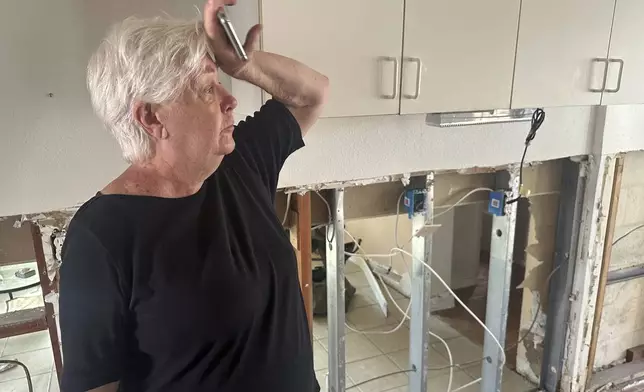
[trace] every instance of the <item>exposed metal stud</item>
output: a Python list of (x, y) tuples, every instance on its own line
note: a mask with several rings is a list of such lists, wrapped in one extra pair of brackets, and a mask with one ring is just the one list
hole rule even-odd
[[(423, 229), (433, 224), (434, 189), (434, 172), (426, 176), (424, 184), (425, 193), (423, 210), (414, 213), (412, 219), (412, 253), (414, 257), (412, 263), (412, 268), (410, 345), (410, 366), (416, 371), (409, 373), (410, 392), (427, 392), (427, 386), (430, 336), (429, 332), (431, 293), (431, 272), (422, 264), (421, 259), (431, 266), (432, 242), (433, 233)], [(415, 235), (423, 230), (426, 235)]]
[(331, 202), (332, 222), (327, 228), (327, 249), (326, 253), (327, 293), (328, 347), (329, 354), (328, 359), (329, 370), (328, 381), (328, 392), (344, 392), (346, 372), (345, 363), (345, 287), (344, 254), (344, 189), (337, 189), (333, 191), (334, 198)]
[(572, 293), (573, 278), (575, 270), (575, 261), (577, 257), (577, 250), (583, 203), (584, 192), (586, 185), (585, 162), (581, 163), (570, 160), (565, 160), (562, 165), (562, 181), (557, 222), (553, 269), (558, 269), (551, 277), (548, 294), (548, 315), (545, 329), (544, 350), (540, 381), (540, 388), (548, 392), (558, 391), (561, 378), (564, 351), (566, 344), (567, 327), (570, 313), (570, 297)]
[[(506, 202), (503, 216), (492, 216), (492, 230), (490, 246), (490, 253), (486, 316), (485, 320), (487, 326), (504, 348), (505, 342), (512, 268), (517, 209), (517, 202), (510, 203)], [(487, 359), (483, 361), (481, 390), (488, 392), (497, 392), (501, 391), (504, 352), (486, 332), (484, 342), (484, 357)], [(509, 181), (501, 185), (501, 189), (506, 189), (506, 200), (515, 200), (519, 194), (519, 167), (510, 167), (509, 172)]]

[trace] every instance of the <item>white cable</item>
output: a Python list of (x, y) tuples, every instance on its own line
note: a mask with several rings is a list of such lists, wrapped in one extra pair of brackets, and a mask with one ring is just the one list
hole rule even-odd
[[(424, 261), (417, 258), (410, 253), (400, 248), (392, 248), (392, 251), (396, 251), (407, 255), (413, 259), (420, 261), (439, 281), (455, 299), (484, 329), (489, 335), (500, 349), (502, 356), (502, 362), (499, 367), (503, 367), (506, 362), (506, 355), (503, 347), (498, 340), (485, 324), (474, 313), (454, 292), (436, 271)], [(381, 255), (362, 255), (366, 257), (389, 257), (395, 254), (390, 252), (389, 254)], [(481, 381), (479, 380), (475, 382)]]
[[(452, 353), (450, 347), (444, 339), (438, 335), (428, 331), (430, 335), (438, 340), (442, 343), (446, 350), (448, 354), (450, 364), (449, 369), (449, 378), (447, 392), (450, 392), (453, 378), (453, 374), (454, 364)], [(385, 290), (397, 309), (403, 314), (403, 320), (407, 319), (411, 320), (411, 317), (409, 315), (409, 311), (411, 304), (411, 298), (408, 306), (407, 311), (403, 311), (401, 307), (397, 303), (394, 299), (389, 289), (382, 279), (382, 277), (379, 277), (382, 283)]]
[(481, 379), (483, 378), (479, 378), (475, 380), (458, 388), (451, 391), (452, 392), (457, 392), (469, 387), (483, 380)]
[(359, 257), (374, 258), (386, 258), (398, 255), (400, 253), (398, 252), (394, 253), (382, 254), (376, 254), (358, 253), (344, 252), (346, 255), (351, 256)]
[(290, 205), (291, 203), (292, 193), (288, 193), (287, 196), (287, 198), (285, 212), (282, 222), (282, 226), (284, 226), (286, 223), (288, 217)]
[(328, 224), (330, 225), (332, 221), (332, 214), (330, 205), (328, 202), (322, 195), (319, 191), (315, 191), (315, 192), (319, 198), (323, 201), (327, 208), (329, 218), (329, 222)]
[[(391, 334), (397, 331), (404, 325), (405, 317), (403, 317), (399, 324), (393, 329), (388, 331), (361, 331), (353, 328), (347, 323), (345, 323), (346, 327), (350, 330), (354, 332), (366, 335), (384, 335)], [(345, 228), (344, 232), (351, 238), (351, 240), (355, 243), (359, 250), (364, 252), (364, 249), (360, 245), (356, 238), (349, 232)], [(386, 286), (384, 286), (392, 300), (396, 306), (404, 315), (408, 314), (411, 307), (411, 300), (409, 304), (406, 311), (403, 311), (393, 299)], [(359, 257), (364, 259), (363, 254), (351, 254), (348, 252), (344, 252), (354, 257)], [(381, 280), (382, 282), (382, 277), (379, 277)]]
[[(390, 331), (381, 332), (379, 331), (374, 331), (370, 334), (389, 334), (397, 331), (403, 325), (405, 320), (407, 319), (411, 320), (409, 313), (412, 303), (411, 298), (405, 312), (398, 304), (391, 293), (388, 286), (386, 285), (381, 276), (378, 276), (384, 289), (396, 308), (402, 313), (403, 317), (401, 321), (396, 328)], [(449, 378), (447, 392), (450, 392), (452, 384), (453, 378), (454, 365), (452, 353), (450, 348), (446, 341), (441, 337), (428, 330), (429, 334), (441, 342), (445, 348), (448, 354), (450, 364), (449, 369)], [(353, 235), (345, 229), (345, 232), (358, 247), (358, 249), (364, 252), (364, 250)], [(365, 333), (365, 332), (355, 330), (347, 324), (347, 327), (354, 332)], [(404, 263), (408, 273), (410, 273), (409, 267), (403, 257)]]
[(448, 383), (447, 392), (451, 392), (451, 389), (453, 380), (454, 366), (454, 362), (452, 354), (448, 344), (447, 343), (444, 339), (436, 334), (435, 334), (430, 331), (428, 331), (430, 335), (439, 340), (444, 346), (445, 347), (448, 354), (450, 364), (449, 369), (449, 379)]
[[(398, 240), (399, 221), (400, 217), (400, 206), (403, 195), (404, 197), (405, 191), (402, 191), (397, 200), (396, 209), (396, 213), (394, 231), (394, 243), (395, 243), (397, 247), (401, 248), (403, 247), (399, 245)], [(407, 264), (407, 262), (402, 254), (400, 254), (402, 259), (405, 264)], [(391, 269), (393, 262), (393, 258), (390, 258), (390, 266), (389, 264), (390, 269)]]
[[(485, 187), (480, 187), (474, 189), (470, 191), (455, 203), (449, 206), (434, 206), (434, 209), (447, 207), (447, 209), (437, 214), (433, 215), (433, 219), (434, 218), (444, 215), (463, 203), (463, 201), (473, 194), (478, 192), (485, 191), (491, 192), (495, 190)], [(398, 248), (403, 248), (397, 242), (398, 221), (399, 217), (399, 212), (400, 198), (404, 193), (399, 197), (397, 208), (397, 212), (395, 226), (395, 234), (396, 232), (395, 242)], [(408, 243), (414, 238), (413, 234), (407, 241), (406, 243)]]
[[(399, 248), (392, 248), (392, 250), (403, 253), (418, 261), (420, 261), (439, 281), (455, 299), (484, 329), (489, 335), (500, 349), (502, 356), (502, 360), (499, 366), (501, 368), (506, 364), (506, 357), (505, 350), (498, 340), (485, 324), (475, 315), (453, 291), (449, 286), (435, 270), (425, 262), (415, 257), (411, 253)], [(470, 383), (451, 392), (457, 392), (476, 383), (481, 381), (481, 378)], [(382, 255), (379, 257), (389, 257), (391, 253), (387, 255)], [(452, 368), (453, 364), (449, 367)]]
[[(449, 367), (449, 379), (447, 388), (447, 392), (450, 392), (452, 387), (454, 368), (454, 363), (452, 353), (450, 348), (446, 341), (441, 337), (428, 330), (429, 334), (441, 342), (445, 348), (448, 354), (450, 366)], [(404, 191), (398, 196), (396, 207), (396, 214), (394, 232), (394, 242), (398, 248), (403, 248), (398, 242), (398, 235), (400, 212), (400, 208), (401, 200), (406, 191)], [(381, 277), (379, 277), (387, 293), (394, 303), (397, 309), (402, 312), (402, 310), (393, 298), (387, 286)], [(401, 252), (398, 252), (405, 266), (409, 275), (411, 275), (407, 262)], [(406, 312), (403, 313), (404, 317), (411, 320), (409, 314), (409, 306)], [(393, 262), (390, 256), (390, 269)], [(410, 300), (410, 306), (411, 304), (411, 298)]]
[(504, 366), (506, 362), (506, 356), (505, 351), (503, 347), (498, 340), (485, 324), (485, 323), (480, 320), (469, 307), (467, 307), (464, 303), (454, 292), (449, 286), (432, 267), (422, 260), (417, 258), (410, 253), (402, 249), (398, 248), (394, 248), (391, 250), (395, 250), (403, 253), (422, 263), (441, 283), (450, 293), (461, 306), (479, 323), (494, 341), (499, 348), (502, 354), (502, 363), (500, 367)]
[[(399, 323), (394, 329), (387, 331), (364, 331), (356, 329), (352, 327), (347, 323), (345, 323), (345, 326), (350, 330), (356, 333), (359, 333), (365, 335), (386, 335), (391, 334), (396, 332), (403, 326), (406, 319), (404, 316), (401, 321)], [(407, 312), (409, 311), (411, 303), (411, 300), (409, 305), (408, 306)]]
[[(460, 199), (454, 204), (448, 207), (448, 209), (439, 213), (434, 215), (433, 218), (435, 218), (443, 215), (449, 212), (460, 204), (471, 195), (477, 192), (484, 191), (488, 191), (493, 192), (494, 190), (490, 188), (484, 187), (480, 187), (472, 190)], [(439, 208), (441, 207), (440, 205)]]

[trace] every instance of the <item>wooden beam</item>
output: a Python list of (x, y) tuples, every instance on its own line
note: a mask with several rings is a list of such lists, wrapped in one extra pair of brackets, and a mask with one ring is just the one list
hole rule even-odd
[[(599, 288), (596, 303), (589, 352), (587, 367), (587, 375), (592, 374), (598, 341), (605, 296), (608, 275), (611, 259), (612, 247), (618, 207), (621, 191), (621, 187), (624, 164), (623, 157), (617, 156), (616, 158), (613, 178), (612, 191), (607, 218), (603, 253), (599, 283)], [(592, 379), (588, 376), (587, 380), (588, 382)]]
[(40, 277), (40, 281), (44, 305), (46, 325), (49, 331), (50, 340), (53, 353), (54, 362), (59, 382), (61, 378), (63, 369), (63, 363), (60, 340), (58, 334), (58, 327), (55, 318), (55, 313), (53, 304), (48, 302), (46, 297), (55, 290), (55, 283), (50, 280), (49, 273), (43, 247), (43, 240), (40, 228), (36, 223), (31, 222), (31, 230), (36, 260)]
[(298, 267), (301, 289), (305, 305), (310, 332), (312, 332), (313, 301), (312, 284), (312, 265), (311, 214), (311, 195), (310, 192), (303, 195), (297, 195), (297, 199), (296, 206), (297, 210), (296, 221), (296, 237), (298, 260)]

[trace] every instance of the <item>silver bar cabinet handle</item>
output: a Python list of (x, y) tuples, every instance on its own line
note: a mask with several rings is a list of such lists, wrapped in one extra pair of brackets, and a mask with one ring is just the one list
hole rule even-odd
[(380, 97), (384, 99), (395, 99), (398, 94), (398, 81), (399, 77), (398, 70), (398, 61), (397, 57), (387, 56), (382, 56), (378, 58), (381, 64), (381, 68), (385, 62), (393, 62), (394, 67), (393, 80), (392, 78), (393, 84), (393, 94), (381, 94)]
[(420, 58), (412, 57), (406, 57), (403, 61), (414, 63), (416, 63), (417, 68), (416, 69), (416, 78), (415, 91), (413, 95), (408, 94), (404, 94), (404, 98), (408, 99), (412, 99), (414, 100), (418, 99), (420, 94), (421, 80), (422, 62)]
[(605, 58), (594, 58), (592, 61), (593, 65), (595, 63), (603, 63), (604, 65), (603, 79), (602, 86), (601, 88), (597, 89), (591, 87), (589, 90), (590, 92), (601, 93), (605, 91), (607, 81), (607, 77), (609, 62), (609, 60)]
[(605, 89), (604, 91), (607, 93), (617, 93), (619, 92), (621, 88), (623, 72), (624, 68), (624, 60), (622, 59), (610, 59), (607, 61), (611, 64), (614, 63), (618, 63), (619, 65), (618, 79), (617, 86), (615, 89)]

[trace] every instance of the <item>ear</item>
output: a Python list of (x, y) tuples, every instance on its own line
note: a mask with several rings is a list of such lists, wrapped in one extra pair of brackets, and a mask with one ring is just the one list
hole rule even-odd
[(135, 102), (132, 109), (133, 118), (150, 136), (156, 139), (165, 139), (169, 136), (164, 126), (159, 120), (159, 117), (157, 111), (158, 105), (141, 102)]

